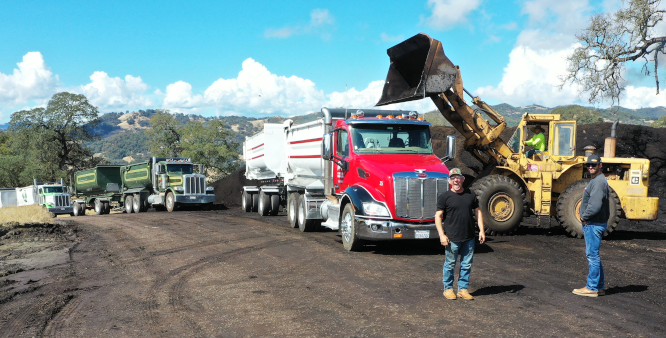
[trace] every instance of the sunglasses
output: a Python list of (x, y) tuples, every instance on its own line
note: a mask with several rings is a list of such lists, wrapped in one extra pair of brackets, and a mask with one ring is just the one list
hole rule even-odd
[(597, 164), (586, 164), (585, 166), (589, 168), (592, 167), (596, 167), (599, 165)]

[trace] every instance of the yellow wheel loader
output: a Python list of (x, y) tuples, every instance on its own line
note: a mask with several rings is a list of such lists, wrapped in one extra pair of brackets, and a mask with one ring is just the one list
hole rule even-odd
[[(391, 63), (378, 106), (430, 97), (440, 112), (465, 138), (464, 148), (483, 164), (483, 169), (470, 187), (478, 196), (488, 234), (504, 234), (512, 232), (520, 223), (524, 215), (529, 214), (546, 217), (555, 216), (568, 233), (577, 238), (583, 238), (582, 227), (578, 213), (584, 188), (588, 181), (588, 175), (583, 165), (592, 150), (581, 156), (575, 155), (576, 121), (561, 121), (558, 114), (524, 114), (512, 137), (506, 142), (499, 137), (506, 126), (504, 118), (487, 104), (464, 89), (460, 69), (446, 57), (440, 41), (421, 33), (387, 50)], [(606, 139), (605, 154), (602, 158), (603, 170), (611, 188), (611, 213), (606, 234), (615, 230), (620, 217), (635, 220), (653, 220), (657, 218), (658, 198), (648, 196), (650, 163), (648, 159), (615, 157), (614, 128), (611, 137)], [(528, 157), (526, 152), (529, 130), (538, 127), (547, 134), (545, 150)], [(468, 93), (477, 109), (470, 107), (463, 98), (463, 93)], [(493, 120), (492, 125), (481, 113)]]

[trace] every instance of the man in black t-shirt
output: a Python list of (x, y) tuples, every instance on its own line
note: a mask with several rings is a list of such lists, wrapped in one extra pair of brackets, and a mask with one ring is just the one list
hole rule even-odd
[[(485, 231), (482, 216), (475, 193), (468, 189), (463, 189), (464, 176), (459, 168), (455, 168), (450, 171), (450, 190), (443, 193), (438, 197), (435, 220), (441, 243), (445, 247), (446, 253), (443, 269), (444, 296), (448, 299), (455, 299), (459, 297), (468, 300), (474, 299), (467, 290), (474, 252), (475, 236), (474, 220), (472, 212), (476, 213), (479, 229), (479, 241), (482, 245), (485, 241)], [(457, 297), (453, 290), (454, 272), (459, 254), (461, 258)]]

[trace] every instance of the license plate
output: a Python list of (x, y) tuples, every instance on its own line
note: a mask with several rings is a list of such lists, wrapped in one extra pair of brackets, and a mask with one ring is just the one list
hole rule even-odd
[(196, 196), (191, 196), (188, 198), (192, 199), (196, 199)]
[(425, 239), (429, 238), (429, 234), (430, 230), (415, 230), (415, 238), (417, 239), (421, 239), (425, 238)]
[(65, 210), (65, 208), (61, 208), (61, 210)]

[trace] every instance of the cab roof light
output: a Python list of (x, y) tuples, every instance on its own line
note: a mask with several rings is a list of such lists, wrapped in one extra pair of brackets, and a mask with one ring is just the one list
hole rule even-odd
[(395, 119), (403, 119), (404, 115), (397, 115), (396, 114)]
[(412, 112), (408, 112), (410, 113), (408, 114), (411, 119), (418, 119), (419, 117), (418, 113), (415, 111), (410, 111)]
[(359, 118), (363, 118), (364, 116), (364, 111), (360, 110), (358, 110), (356, 114), (357, 117)]
[(389, 119), (393, 119), (393, 115), (387, 115), (386, 118)]
[(382, 115), (377, 115), (376, 118), (378, 119), (382, 119), (385, 117)]
[(356, 115), (351, 115), (351, 119), (356, 119), (359, 117)]

